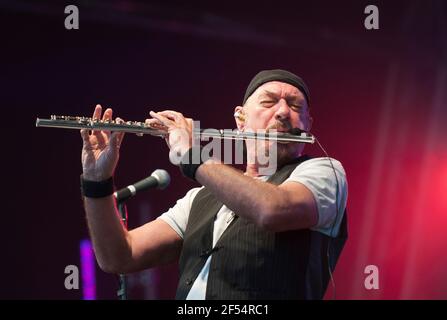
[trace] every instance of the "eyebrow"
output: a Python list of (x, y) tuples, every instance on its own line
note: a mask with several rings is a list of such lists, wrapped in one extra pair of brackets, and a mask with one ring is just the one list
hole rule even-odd
[[(299, 100), (296, 102), (300, 102), (299, 103), (302, 107), (304, 103), (304, 99), (300, 99), (300, 98), (298, 95), (294, 94), (289, 94), (291, 95), (287, 95), (285, 99), (289, 102), (292, 100)], [(267, 98), (272, 98), (276, 99), (278, 98), (278, 94), (275, 93), (267, 90), (264, 91), (264, 92), (260, 94), (259, 98), (261, 99), (265, 96), (269, 97)]]

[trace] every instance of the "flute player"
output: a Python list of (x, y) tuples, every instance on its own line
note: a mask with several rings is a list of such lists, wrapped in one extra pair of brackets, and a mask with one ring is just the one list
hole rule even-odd
[[(312, 158), (304, 154), (304, 143), (276, 143), (276, 172), (267, 176), (262, 173), (256, 159), (260, 156), (256, 142), (246, 144), (247, 157), (253, 159), (242, 172), (216, 159), (202, 159), (197, 163), (191, 163), (192, 145), (192, 123), (179, 112), (167, 110), (150, 113), (151, 118), (146, 120), (148, 124), (166, 129), (169, 149), (183, 159), (179, 166), (186, 178), (196, 180), (202, 187), (190, 189), (174, 206), (154, 220), (128, 232), (120, 223), (113, 196), (113, 177), (125, 133), (81, 130), (83, 142), (82, 156), (84, 204), (90, 233), (99, 265), (105, 272), (125, 274), (176, 261), (179, 262), (179, 281), (176, 294), (176, 299), (322, 299), (346, 239), (346, 223), (347, 183), (344, 168), (338, 160), (327, 158)], [(261, 71), (249, 83), (241, 105), (222, 113), (234, 115), (237, 128), (242, 131), (274, 128), (280, 132), (286, 132), (293, 128), (310, 131), (313, 119), (310, 114), (310, 94), (307, 86), (301, 78), (290, 72), (278, 69)], [(96, 106), (93, 119), (112, 120), (112, 110)], [(189, 139), (179, 139), (187, 132)]]

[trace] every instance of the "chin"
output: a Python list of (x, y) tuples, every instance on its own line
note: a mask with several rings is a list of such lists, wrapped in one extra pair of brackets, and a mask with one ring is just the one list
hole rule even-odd
[(278, 143), (277, 148), (278, 159), (278, 163), (285, 162), (298, 157), (300, 153), (300, 144), (298, 143), (292, 143), (284, 144)]
[[(280, 167), (285, 163), (289, 162), (299, 156), (302, 148), (300, 143), (276, 143), (275, 148), (276, 157), (276, 161)], [(266, 151), (271, 149), (272, 145), (267, 142), (262, 142), (265, 143), (258, 151), (264, 150), (262, 157), (263, 159), (270, 156), (270, 152)]]

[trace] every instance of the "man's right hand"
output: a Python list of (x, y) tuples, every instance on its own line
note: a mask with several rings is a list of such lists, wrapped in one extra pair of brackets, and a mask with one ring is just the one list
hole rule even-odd
[[(124, 132), (116, 132), (93, 130), (90, 135), (88, 129), (82, 129), (81, 134), (83, 141), (83, 145), (81, 158), (83, 171), (83, 175), (84, 179), (94, 181), (100, 181), (105, 180), (113, 176), (119, 157), (119, 149), (124, 136)], [(102, 116), (102, 120), (112, 120), (113, 109), (107, 108)], [(101, 119), (102, 107), (98, 104), (95, 108), (93, 116), (93, 119)], [(117, 123), (123, 122), (121, 118), (116, 118)]]

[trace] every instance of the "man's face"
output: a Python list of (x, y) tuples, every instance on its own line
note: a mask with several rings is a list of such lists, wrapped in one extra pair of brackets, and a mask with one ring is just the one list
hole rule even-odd
[[(305, 97), (297, 88), (289, 84), (277, 81), (272, 81), (264, 84), (258, 88), (248, 99), (244, 107), (237, 107), (236, 110), (242, 110), (245, 116), (245, 120), (241, 128), (241, 123), (238, 124), (239, 129), (255, 131), (259, 129), (275, 129), (278, 131), (287, 131), (292, 128), (299, 128), (303, 130), (309, 131), (311, 126), (312, 120)], [(300, 154), (304, 148), (304, 144), (300, 143), (288, 143), (286, 144), (278, 143), (278, 157), (281, 158), (285, 156), (290, 157), (294, 157)]]

